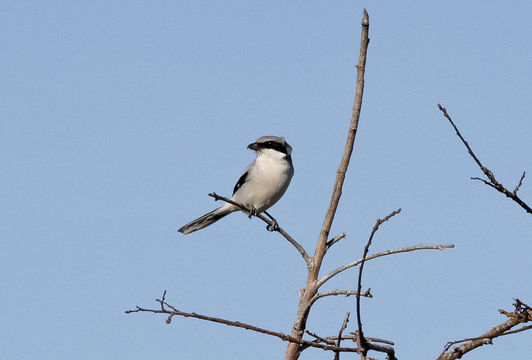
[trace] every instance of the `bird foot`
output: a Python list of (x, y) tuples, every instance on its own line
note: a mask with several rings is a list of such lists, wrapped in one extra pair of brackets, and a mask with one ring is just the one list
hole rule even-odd
[(267, 225), (266, 229), (271, 232), (279, 230), (280, 226), (279, 228), (278, 222), (274, 219), (272, 219), (272, 224)]
[(255, 208), (251, 206), (250, 205), (249, 211), (250, 209), (248, 218), (252, 218), (253, 216), (257, 216), (257, 212)]

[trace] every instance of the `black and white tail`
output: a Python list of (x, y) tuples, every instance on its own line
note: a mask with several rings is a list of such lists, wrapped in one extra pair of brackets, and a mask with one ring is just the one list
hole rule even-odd
[(181, 229), (177, 230), (183, 234), (188, 234), (204, 228), (210, 225), (224, 217), (229, 214), (237, 210), (233, 206), (229, 207), (227, 204), (210, 212), (204, 215), (199, 218), (192, 221), (180, 228)]

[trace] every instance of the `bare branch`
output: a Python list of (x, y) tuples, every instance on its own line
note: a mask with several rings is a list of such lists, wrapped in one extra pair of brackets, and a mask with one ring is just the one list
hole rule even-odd
[(390, 360), (397, 360), (395, 356), (395, 351), (393, 347), (394, 346), (385, 345), (373, 344), (375, 343), (368, 342), (367, 344), (368, 350), (374, 350), (372, 351), (382, 352), (387, 354), (387, 359)]
[(315, 255), (318, 269), (321, 264), (325, 250), (325, 246), (339, 202), (342, 192), (343, 184), (354, 146), (354, 142), (356, 135), (361, 111), (364, 88), (364, 82), (365, 68), (367, 53), (367, 49), (369, 42), (369, 16), (365, 8), (362, 23), (361, 42), (359, 60), (358, 64), (356, 65), (357, 71), (356, 89), (349, 129), (343, 154), (338, 170), (329, 207), (325, 216), (322, 226)]
[[(420, 250), (442, 250), (450, 248), (454, 248), (454, 244), (439, 244), (437, 245), (418, 245), (392, 250), (388, 250), (375, 254), (370, 255), (366, 257), (366, 261), (374, 259), (380, 257), (400, 253), (410, 252)], [(350, 268), (354, 267), (358, 265), (362, 262), (362, 259), (357, 260), (342, 266), (334, 270), (320, 279), (317, 283), (318, 288), (333, 277), (346, 270)]]
[[(448, 342), (445, 347), (438, 360), (452, 360), (461, 358), (465, 354), (485, 344), (491, 344), (493, 339), (499, 337), (527, 330), (532, 328), (532, 325), (523, 327), (515, 330), (509, 330), (520, 324), (532, 321), (532, 308), (517, 299), (514, 305), (515, 308), (513, 312), (507, 312), (503, 310), (498, 311), (508, 317), (509, 319), (503, 323), (491, 329), (484, 334), (478, 337), (464, 339), (456, 341)], [(466, 343), (459, 346), (453, 347), (451, 346), (464, 342)]]
[[(344, 319), (343, 323), (339, 331), (338, 336), (336, 341), (335, 346), (339, 347), (342, 339), (342, 334), (345, 329), (346, 329), (350, 314), (351, 313), (347, 312)], [(333, 360), (339, 360), (340, 351), (335, 351), (335, 354)]]
[[(161, 309), (148, 309), (137, 306), (135, 310), (129, 310), (125, 311), (126, 314), (140, 312), (149, 312), (159, 314), (164, 314), (169, 315), (165, 323), (169, 324), (173, 316), (189, 317), (212, 322), (245, 329), (280, 338), (281, 340), (306, 346), (318, 348), (325, 350), (343, 352), (349, 352), (353, 353), (358, 351), (357, 348), (343, 347), (325, 344), (321, 344), (311, 341), (295, 338), (280, 332), (276, 332), (238, 321), (232, 321), (220, 318), (212, 317), (200, 314), (194, 312), (190, 313), (184, 312), (177, 309), (163, 300), (158, 299), (154, 300), (161, 304)], [(166, 290), (163, 295), (163, 299), (166, 294)], [(170, 310), (163, 307), (166, 306), (172, 310)]]
[(492, 172), (482, 164), (460, 132), (445, 108), (438, 104), (438, 107), (442, 112), (444, 116), (450, 123), (454, 129), (457, 135), (465, 146), (468, 152), (473, 159), (477, 164), (483, 173), (485, 174), (489, 181), (476, 177), (472, 179), (481, 181), (503, 194), (514, 201), (524, 209), (528, 213), (532, 214), (532, 208), (523, 201), (517, 194), (517, 192), (522, 184), (522, 180), (526, 177), (524, 171), (516, 188), (512, 192), (507, 189), (500, 183), (496, 179)]
[(310, 331), (306, 329), (305, 328), (304, 332), (311, 336), (315, 338), (317, 342), (322, 342), (328, 344), (333, 345), (336, 343), (336, 339), (331, 339), (331, 337), (323, 338), (313, 332)]
[(474, 180), (480, 181), (482, 182), (488, 186), (493, 187), (495, 190), (496, 188), (493, 184), (486, 180), (478, 177), (472, 177), (469, 179)]
[[(337, 289), (335, 290), (323, 293), (317, 293), (311, 300), (311, 305), (317, 300), (324, 297), (329, 296), (334, 296), (343, 295), (347, 297), (350, 296), (354, 296), (360, 293), (357, 292), (358, 291), (344, 290), (339, 290)], [(370, 292), (371, 289), (369, 289), (359, 294), (364, 297), (372, 298), (373, 296)]]
[[(360, 52), (358, 63), (356, 66), (357, 72), (356, 87), (351, 119), (348, 131), (344, 152), (337, 171), (336, 178), (329, 206), (323, 221), (315, 251), (309, 266), (307, 280), (304, 292), (299, 304), (296, 319), (292, 328), (291, 336), (298, 338), (302, 338), (310, 310), (310, 306), (311, 300), (316, 293), (318, 288), (316, 284), (319, 274), (322, 262), (327, 249), (327, 241), (342, 192), (343, 185), (353, 149), (361, 111), (364, 88), (364, 79), (367, 54), (367, 50), (369, 42), (369, 15), (364, 8), (362, 23)], [(297, 359), (301, 350), (299, 346), (292, 343), (288, 345), (284, 360), (292, 360)]]
[(361, 283), (363, 270), (367, 255), (374, 236), (378, 230), (381, 224), (382, 224), (401, 212), (400, 208), (387, 215), (384, 219), (377, 219), (376, 223), (373, 228), (370, 236), (364, 250), (362, 259), (361, 264), (359, 268), (358, 279), (357, 293), (356, 298), (356, 310), (357, 318), (358, 332), (357, 333), (358, 337), (357, 341), (360, 353), (364, 358), (367, 354), (368, 348), (368, 343), (363, 334), (361, 317), (360, 308), (360, 301)]
[[(384, 339), (372, 337), (369, 337), (365, 336), (366, 340), (367, 340), (370, 342), (378, 342), (390, 345), (395, 345), (394, 342)], [(353, 340), (356, 340), (356, 336), (357, 336), (356, 332), (352, 332), (351, 334), (353, 334)]]
[[(337, 336), (332, 336), (323, 338), (313, 332), (309, 331), (310, 330), (305, 329), (305, 333), (306, 333), (315, 338), (319, 342), (323, 342), (329, 344), (333, 344), (337, 341)], [(366, 339), (371, 342), (378, 342), (394, 346), (394, 342), (388, 340), (372, 337), (367, 337), (366, 335)], [(341, 339), (343, 340), (347, 340), (356, 341), (356, 332), (352, 332), (351, 335), (342, 335)]]
[(532, 325), (527, 325), (529, 326), (523, 326), (522, 328), (505, 332), (506, 333), (501, 334), (501, 336), (504, 336), (517, 333), (531, 329), (532, 329)]
[(230, 199), (219, 195), (213, 192), (214, 193), (207, 194), (212, 197), (216, 200), (221, 200), (234, 205), (240, 208), (244, 211), (251, 215), (251, 213), (263, 221), (268, 225), (267, 228), (271, 231), (277, 231), (297, 249), (305, 261), (307, 265), (307, 267), (310, 266), (311, 259), (303, 247), (285, 231), (271, 220), (267, 218), (261, 214), (254, 214), (253, 210), (248, 208), (242, 204), (241, 204)]
[(332, 239), (328, 241), (327, 240), (326, 247), (326, 251), (327, 251), (336, 243), (342, 239), (345, 238), (346, 234), (345, 233), (341, 233)]

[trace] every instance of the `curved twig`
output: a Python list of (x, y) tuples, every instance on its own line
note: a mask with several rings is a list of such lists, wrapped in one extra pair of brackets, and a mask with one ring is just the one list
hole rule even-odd
[[(337, 339), (335, 343), (335, 346), (339, 347), (342, 339), (342, 335), (344, 330), (346, 329), (350, 314), (348, 311), (345, 316), (344, 320), (338, 334)], [(335, 351), (335, 354), (333, 360), (339, 360), (340, 351)]]
[(375, 234), (378, 230), (381, 224), (382, 224), (401, 212), (400, 208), (387, 215), (384, 219), (377, 219), (376, 223), (373, 228), (367, 243), (364, 249), (363, 254), (362, 260), (359, 268), (356, 301), (356, 309), (358, 330), (357, 335), (358, 336), (357, 341), (360, 352), (364, 358), (369, 350), (368, 346), (368, 342), (365, 338), (363, 333), (361, 317), (360, 308), (360, 298), (362, 275), (364, 266), (371, 243)]
[[(418, 250), (442, 250), (450, 248), (454, 248), (454, 244), (440, 244), (436, 245), (419, 245), (403, 248), (392, 250), (388, 250), (378, 253), (370, 255), (366, 257), (366, 261), (374, 259), (380, 257), (400, 253), (410, 252)], [(357, 260), (339, 267), (323, 277), (316, 283), (318, 288), (331, 278), (348, 269), (358, 265), (362, 262), (362, 259)]]

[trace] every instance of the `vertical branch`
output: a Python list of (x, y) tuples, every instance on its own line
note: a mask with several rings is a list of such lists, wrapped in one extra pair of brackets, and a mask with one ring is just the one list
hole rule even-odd
[[(401, 209), (399, 208), (388, 215), (383, 219), (379, 218), (373, 228), (370, 236), (366, 245), (364, 249), (362, 260), (359, 268), (358, 277), (358, 291), (360, 292), (362, 285), (361, 281), (362, 279), (362, 273), (369, 249), (372, 243), (373, 238), (375, 234), (378, 230), (381, 224), (387, 221), (392, 217), (400, 213)], [(356, 298), (356, 309), (358, 330), (357, 333), (357, 340), (359, 352), (364, 359), (369, 349), (367, 341), (363, 334), (361, 317), (360, 312), (360, 295), (361, 294), (357, 293)]]
[(357, 72), (356, 89), (349, 129), (343, 155), (338, 169), (329, 207), (325, 216), (320, 233), (315, 254), (315, 267), (319, 270), (325, 251), (326, 243), (339, 202), (342, 192), (343, 184), (354, 146), (354, 142), (357, 132), (362, 103), (365, 82), (364, 78), (367, 53), (367, 49), (369, 42), (369, 16), (365, 8), (362, 23), (361, 42), (359, 60), (356, 66)]
[[(343, 323), (339, 331), (337, 340), (335, 344), (335, 346), (339, 347), (342, 339), (342, 335), (344, 330), (346, 329), (350, 314), (351, 313), (347, 312), (344, 319)], [(339, 351), (335, 351), (335, 356), (334, 354), (333, 360), (340, 360), (340, 353)]]
[[(329, 207), (326, 213), (319, 235), (316, 249), (308, 267), (308, 273), (306, 285), (299, 302), (297, 314), (292, 330), (291, 336), (295, 338), (301, 339), (304, 333), (308, 316), (314, 295), (317, 293), (319, 272), (327, 247), (327, 241), (332, 224), (342, 192), (345, 176), (353, 149), (362, 105), (367, 48), (369, 43), (369, 16), (365, 8), (362, 21), (361, 42), (359, 60), (356, 66), (357, 72), (356, 89), (351, 119), (343, 155), (338, 169)], [(296, 343), (293, 342), (288, 344), (285, 360), (294, 360), (298, 358), (302, 348)]]

